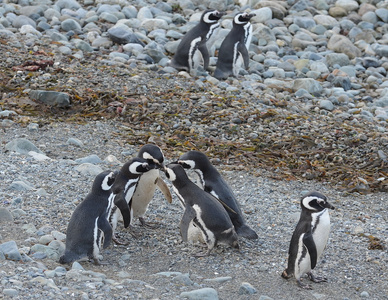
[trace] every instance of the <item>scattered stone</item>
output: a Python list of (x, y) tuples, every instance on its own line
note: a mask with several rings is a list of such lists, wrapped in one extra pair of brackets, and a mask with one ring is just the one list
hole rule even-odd
[(5, 149), (9, 151), (14, 151), (21, 154), (27, 154), (31, 151), (33, 151), (37, 153), (43, 154), (43, 152), (38, 149), (33, 143), (28, 140), (24, 138), (17, 138), (13, 140), (5, 145)]
[(30, 98), (34, 100), (40, 101), (46, 104), (51, 106), (66, 107), (70, 106), (70, 101), (69, 96), (67, 93), (51, 91), (37, 90), (31, 90), (29, 94)]
[(196, 290), (195, 290), (188, 292), (182, 292), (180, 295), (180, 297), (186, 298), (192, 300), (218, 300), (218, 294), (216, 290), (212, 288), (204, 288)]
[(13, 222), (13, 217), (10, 211), (6, 208), (0, 207), (0, 223)]
[(240, 286), (239, 290), (239, 294), (241, 295), (246, 294), (250, 295), (258, 293), (257, 292), (257, 291), (251, 284), (247, 282), (243, 282)]

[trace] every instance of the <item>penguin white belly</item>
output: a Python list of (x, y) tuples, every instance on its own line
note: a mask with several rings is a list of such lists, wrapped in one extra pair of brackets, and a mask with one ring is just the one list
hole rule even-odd
[(241, 53), (238, 51), (238, 47), (239, 43), (238, 41), (234, 46), (233, 53), (233, 66), (232, 71), (233, 69), (233, 74), (236, 78), (238, 76), (241, 69), (242, 68), (243, 60)]
[(194, 225), (193, 221), (191, 221), (188, 228), (188, 234), (187, 232), (188, 241), (192, 243), (194, 243), (199, 242), (204, 244), (206, 243), (204, 239), (203, 235), (201, 231), (198, 227)]
[(200, 61), (202, 57), (198, 49), (198, 44), (201, 42), (202, 38), (200, 37), (193, 39), (190, 44), (190, 47), (189, 51), (188, 56), (189, 65), (191, 69), (190, 71), (195, 70), (199, 67)]
[[(147, 172), (142, 175), (139, 180), (133, 195), (132, 200), (131, 208), (131, 212), (134, 218), (144, 216), (145, 213), (154, 195), (156, 187), (156, 183), (159, 176), (159, 170), (155, 169)], [(133, 218), (130, 219), (133, 220)]]
[(307, 248), (303, 243), (303, 238), (305, 234), (302, 234), (299, 238), (298, 247), (298, 251), (297, 256), (295, 262), (295, 268), (294, 275), (297, 280), (299, 280), (301, 276), (307, 272), (311, 271), (311, 260)]
[(330, 218), (329, 214), (328, 209), (326, 209), (319, 213), (312, 214), (313, 222), (314, 226), (313, 231), (313, 238), (317, 251), (317, 259), (318, 261), (321, 255), (322, 255), (323, 251), (325, 248), (328, 240), (330, 229)]
[(216, 243), (216, 239), (214, 233), (209, 229), (207, 227), (205, 223), (202, 218), (202, 211), (200, 207), (198, 205), (194, 204), (193, 207), (196, 213), (196, 218), (199, 223), (201, 227), (202, 237), (203, 235), (203, 240), (205, 241), (209, 248), (213, 248), (214, 247)]

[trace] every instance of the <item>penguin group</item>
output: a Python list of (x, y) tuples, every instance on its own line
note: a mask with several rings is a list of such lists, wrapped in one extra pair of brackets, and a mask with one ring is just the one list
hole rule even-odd
[[(63, 264), (72, 262), (86, 257), (98, 265), (102, 264), (100, 252), (109, 246), (112, 240), (118, 244), (125, 244), (116, 237), (117, 221), (122, 218), (124, 228), (131, 227), (135, 219), (139, 220), (141, 225), (147, 226), (144, 216), (157, 187), (162, 191), (167, 201), (172, 203), (172, 197), (169, 188), (160, 176), (160, 170), (169, 180), (183, 210), (179, 228), (183, 242), (201, 242), (207, 245), (207, 251), (194, 254), (195, 257), (208, 256), (217, 245), (225, 245), (240, 250), (239, 238), (244, 238), (252, 240), (258, 239), (257, 233), (247, 224), (239, 204), (231, 188), (204, 153), (194, 150), (186, 152), (176, 160), (165, 165), (163, 151), (155, 144), (147, 144), (140, 148), (137, 156), (132, 158), (116, 171), (105, 171), (95, 177), (90, 193), (75, 209), (67, 226), (65, 251), (58, 261)], [(288, 265), (281, 275), (285, 280), (295, 276), (298, 286), (308, 289), (312, 288), (301, 281), (302, 275), (307, 274), (309, 279), (315, 282), (322, 282), (328, 280), (323, 277), (314, 276), (312, 272), (321, 256), (328, 240), (330, 229), (329, 209), (335, 209), (320, 192), (309, 192), (301, 198), (300, 205), (302, 210), (299, 221), (292, 235), (289, 247)], [(192, 170), (198, 174), (200, 185), (191, 180), (185, 170)]]
[[(186, 33), (179, 44), (177, 49), (173, 57), (170, 62), (170, 66), (180, 71), (185, 71), (195, 75), (201, 63), (204, 70), (210, 71), (209, 64), (210, 59), (208, 45), (212, 43), (217, 37), (220, 26), (219, 21), (226, 13), (215, 10), (204, 11), (198, 24)], [(249, 55), (248, 51), (252, 38), (252, 25), (249, 20), (256, 15), (254, 13), (240, 12), (233, 17), (233, 26), (221, 44), (218, 54), (218, 58), (213, 76), (221, 80), (226, 79), (231, 76), (237, 77), (243, 65), (246, 70), (249, 66)]]

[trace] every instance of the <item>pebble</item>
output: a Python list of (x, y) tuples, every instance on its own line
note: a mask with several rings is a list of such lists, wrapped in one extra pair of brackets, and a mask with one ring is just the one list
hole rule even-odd
[(217, 300), (219, 299), (218, 294), (216, 290), (212, 288), (201, 288), (203, 289), (199, 289), (188, 292), (182, 292), (180, 295), (180, 297), (192, 300)]
[(247, 282), (242, 282), (239, 289), (239, 294), (241, 295), (246, 294), (250, 295), (258, 293), (257, 292), (257, 291), (251, 284)]

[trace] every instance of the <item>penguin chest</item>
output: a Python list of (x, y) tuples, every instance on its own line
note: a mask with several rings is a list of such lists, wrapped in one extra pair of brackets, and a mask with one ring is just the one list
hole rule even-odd
[(189, 63), (190, 68), (194, 70), (198, 68), (202, 60), (202, 56), (200, 52), (201, 51), (198, 51), (199, 44), (202, 42), (202, 37), (198, 37), (194, 39), (193, 39), (190, 44), (188, 61)]
[(147, 210), (148, 206), (154, 195), (156, 187), (156, 183), (158, 179), (159, 175), (159, 171), (155, 169), (156, 170), (151, 170), (143, 174), (140, 178), (136, 187), (133, 194), (132, 199), (131, 209), (134, 217), (143, 216)]
[(329, 213), (327, 209), (326, 209), (319, 213), (313, 214), (312, 215), (312, 226), (313, 238), (317, 251), (317, 258), (319, 259), (323, 251), (326, 246), (328, 240), (330, 229), (330, 220)]

